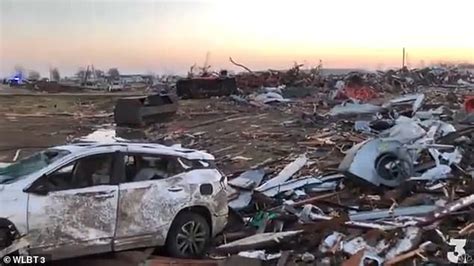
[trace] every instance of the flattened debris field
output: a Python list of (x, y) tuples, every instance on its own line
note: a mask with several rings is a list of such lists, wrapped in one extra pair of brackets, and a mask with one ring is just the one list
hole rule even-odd
[[(179, 100), (172, 116), (130, 128), (114, 124), (113, 110), (117, 99), (108, 100), (56, 97), (46, 94), (38, 95), (43, 101), (35, 103), (23, 97), (0, 96), (0, 109), (6, 115), (1, 118), (0, 139), (0, 157), (2, 162), (9, 163), (23, 158), (42, 147), (62, 144), (87, 135), (94, 140), (136, 141), (174, 145), (208, 152), (214, 156), (217, 168), (226, 175), (225, 190), (228, 198), (229, 214), (226, 229), (211, 240), (201, 264), (237, 265), (243, 261), (257, 265), (296, 265), (300, 263), (315, 265), (442, 265), (456, 262), (467, 263), (474, 261), (474, 115), (472, 107), (474, 79), (472, 74), (461, 73), (454, 69), (395, 70), (382, 72), (324, 76), (318, 72), (308, 73), (291, 69), (286, 72), (256, 72), (240, 74), (235, 77), (238, 88), (233, 95)], [(151, 265), (178, 265), (192, 262), (168, 258), (158, 250), (140, 259)], [(117, 253), (107, 259), (124, 260)]]

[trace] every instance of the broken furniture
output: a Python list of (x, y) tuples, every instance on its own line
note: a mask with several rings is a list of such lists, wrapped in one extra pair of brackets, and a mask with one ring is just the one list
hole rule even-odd
[(176, 97), (169, 94), (158, 94), (156, 95), (130, 97), (122, 98), (118, 100), (114, 110), (114, 118), (117, 125), (142, 125), (153, 122), (162, 122), (167, 121), (176, 113), (178, 106)]

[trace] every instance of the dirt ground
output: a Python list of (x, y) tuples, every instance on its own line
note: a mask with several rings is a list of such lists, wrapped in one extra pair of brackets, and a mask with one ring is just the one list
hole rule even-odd
[(38, 149), (63, 143), (73, 136), (78, 136), (89, 133), (94, 126), (98, 124), (107, 122), (107, 118), (83, 117), (79, 118), (80, 114), (94, 113), (104, 114), (112, 111), (114, 98), (97, 97), (57, 96), (33, 95), (24, 95), (20, 96), (10, 95), (0, 95), (0, 125), (0, 161), (10, 161), (18, 149), (21, 149), (20, 158)]
[(179, 112), (168, 122), (155, 124), (148, 127), (139, 129), (117, 128), (113, 126), (113, 107), (117, 96), (57, 95), (43, 94), (17, 96), (7, 95), (0, 95), (0, 112), (5, 115), (0, 117), (0, 162), (9, 162), (21, 148), (19, 159), (39, 149), (54, 145), (62, 144), (72, 139), (89, 134), (98, 129), (109, 129), (118, 137), (134, 140), (138, 139), (169, 144), (179, 143), (186, 147), (206, 150), (215, 156), (219, 167), (228, 174), (245, 170), (260, 163), (283, 159), (291, 154), (310, 150), (323, 156), (330, 156), (329, 152), (335, 149), (327, 149), (322, 145), (311, 145), (311, 137), (320, 133), (324, 125), (300, 126), (301, 118), (304, 112), (311, 113), (315, 108), (324, 112), (328, 110), (321, 106), (317, 107), (315, 99), (305, 99), (281, 106), (260, 107), (238, 104), (227, 98), (179, 101)]
[[(292, 153), (298, 154), (311, 148), (315, 154), (322, 151), (325, 157), (329, 156), (324, 147), (312, 147), (298, 143), (319, 132), (322, 125), (314, 127), (284, 126), (284, 122), (298, 121), (304, 111), (311, 112), (314, 108), (312, 99), (282, 106), (260, 107), (236, 104), (227, 98), (179, 101), (179, 112), (168, 123), (158, 123), (142, 129), (115, 128), (112, 113), (116, 97), (77, 95), (60, 95), (42, 94), (40, 95), (0, 95), (0, 112), (5, 115), (0, 116), (0, 162), (10, 162), (20, 149), (18, 158), (22, 158), (38, 150), (54, 145), (64, 144), (74, 138), (88, 135), (95, 132), (102, 136), (115, 136), (133, 140), (140, 139), (168, 144), (180, 143), (186, 147), (206, 150), (216, 156), (219, 168), (228, 174), (246, 170), (255, 165), (266, 162), (285, 160)], [(123, 263), (123, 259), (116, 256), (105, 255), (72, 260), (78, 265), (106, 265), (103, 263)], [(140, 256), (139, 251), (131, 257)]]
[[(288, 105), (263, 107), (265, 108), (246, 105), (239, 105), (226, 99), (210, 100), (197, 100), (183, 101), (180, 106), (180, 111), (176, 119), (168, 124), (167, 128), (168, 132), (157, 136), (165, 139), (170, 138), (176, 143), (180, 143), (185, 146), (209, 151), (216, 157), (218, 166), (228, 174), (247, 170), (251, 167), (267, 161), (275, 161), (286, 158), (290, 154), (311, 150), (315, 152), (326, 150), (320, 145), (312, 147), (306, 143), (313, 136), (320, 133), (324, 125), (314, 126), (302, 126), (300, 122), (304, 112), (312, 112), (314, 99), (301, 100)], [(152, 139), (157, 137), (150, 134)]]

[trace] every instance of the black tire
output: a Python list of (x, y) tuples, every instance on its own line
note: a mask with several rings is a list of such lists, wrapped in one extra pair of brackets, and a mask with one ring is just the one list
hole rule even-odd
[(1, 250), (7, 247), (11, 244), (12, 241), (10, 232), (8, 228), (0, 228), (0, 250)]
[(198, 258), (203, 256), (206, 251), (210, 241), (210, 226), (205, 218), (199, 214), (191, 212), (183, 212), (176, 217), (168, 233), (166, 244), (166, 249), (170, 256), (181, 258)]
[[(0, 228), (0, 250), (2, 250), (10, 245), (11, 245), (11, 238), (10, 231), (7, 229), (9, 228)], [(8, 265), (4, 263), (1, 257), (0, 258), (0, 266), (5, 266)]]

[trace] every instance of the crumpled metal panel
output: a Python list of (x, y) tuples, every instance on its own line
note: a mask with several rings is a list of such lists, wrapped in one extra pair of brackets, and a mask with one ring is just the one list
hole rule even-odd
[(425, 96), (424, 94), (407, 94), (391, 100), (390, 99), (389, 104), (392, 105), (403, 104), (413, 102), (412, 106), (413, 110), (413, 113), (416, 113), (417, 111), (421, 106), (424, 100)]
[(256, 96), (254, 100), (258, 102), (260, 102), (266, 104), (274, 102), (280, 102), (280, 103), (284, 102), (288, 102), (292, 101), (290, 99), (286, 99), (280, 94), (276, 92), (265, 92), (267, 93), (263, 93)]
[(408, 180), (415, 181), (434, 181), (448, 178), (451, 172), (451, 167), (447, 165), (443, 165), (441, 164), (429, 169), (425, 172), (419, 177), (413, 177)]
[(398, 141), (403, 144), (409, 143), (422, 137), (426, 135), (426, 131), (416, 122), (408, 118), (404, 117), (397, 118), (397, 120), (395, 125), (391, 128), (380, 133), (380, 137), (384, 138), (387, 140), (394, 140)]
[(264, 195), (271, 197), (276, 196), (277, 194), (303, 187), (310, 187), (314, 190), (318, 190), (318, 192), (327, 191), (332, 191), (337, 189), (339, 182), (328, 182), (330, 181), (325, 182), (318, 178), (310, 177), (306, 178), (291, 179), (277, 186), (261, 191)]
[[(116, 236), (117, 238), (137, 235), (150, 234), (154, 233), (158, 231), (157, 240), (160, 244), (164, 243), (167, 234), (166, 230), (159, 230), (166, 225), (171, 224), (176, 214), (184, 207), (190, 203), (191, 195), (190, 186), (182, 185), (183, 177), (172, 177), (164, 180), (129, 183), (120, 186), (120, 198), (118, 216), (118, 222)], [(171, 192), (167, 190), (173, 187), (178, 187), (183, 191)]]
[(334, 106), (328, 113), (330, 116), (345, 115), (370, 114), (375, 114), (384, 110), (386, 110), (382, 107), (370, 104), (361, 104), (351, 103), (347, 103), (344, 105), (340, 105)]
[(166, 94), (156, 94), (158, 95), (128, 97), (124, 98), (118, 100), (114, 110), (114, 118), (117, 125), (142, 125), (149, 122), (161, 122), (168, 121), (176, 112), (178, 108), (177, 100), (175, 96)]
[(382, 219), (391, 217), (408, 216), (420, 216), (425, 215), (430, 213), (438, 208), (436, 205), (422, 205), (418, 206), (413, 206), (396, 208), (392, 210), (385, 209), (381, 210), (376, 210), (360, 212), (350, 215), (350, 220), (355, 221), (362, 221)]
[(82, 256), (85, 248), (95, 246), (110, 250), (110, 244), (116, 228), (117, 208), (118, 191), (116, 186), (95, 186), (97, 187), (51, 192), (45, 196), (41, 196), (33, 194), (29, 195), (28, 212), (28, 236), (30, 244), (30, 248), (41, 254), (42, 253), (52, 254), (54, 259), (65, 257)]
[(232, 242), (222, 245), (217, 247), (216, 250), (223, 253), (238, 251), (236, 252), (253, 249), (252, 250), (261, 248), (270, 247), (275, 245), (284, 240), (295, 236), (301, 234), (304, 230), (296, 230), (298, 231), (271, 232), (258, 234)]
[(265, 173), (264, 169), (258, 169), (254, 170), (250, 170), (246, 171), (237, 177), (232, 179), (228, 181), (228, 184), (237, 187), (245, 189), (253, 189), (258, 186), (259, 186), (262, 180), (265, 175)]
[(239, 195), (236, 199), (231, 200), (229, 203), (229, 207), (235, 210), (239, 210), (243, 209), (249, 205), (252, 199), (253, 191), (241, 191), (240, 190)]
[(237, 87), (235, 78), (227, 77), (199, 77), (195, 78), (188, 78), (177, 81), (176, 86), (177, 95), (183, 99), (196, 99), (209, 98), (213, 96), (228, 96), (237, 93)]
[(289, 179), (297, 172), (306, 165), (308, 159), (307, 158), (305, 154), (302, 154), (295, 160), (291, 163), (286, 166), (285, 167), (277, 176), (267, 181), (267, 182), (256, 188), (256, 190), (260, 191), (264, 191), (269, 189), (280, 185)]
[[(352, 147), (347, 153), (345, 157), (339, 166), (339, 170), (343, 172), (348, 178), (354, 178), (366, 181), (377, 186), (384, 185), (390, 187), (396, 187), (407, 178), (411, 177), (414, 173), (413, 164), (413, 160), (407, 150), (397, 141), (386, 141), (382, 139), (373, 139), (361, 143)], [(394, 176), (389, 178), (383, 177), (379, 167), (377, 167), (378, 160), (381, 160), (383, 155), (390, 155), (398, 158), (404, 163), (401, 166), (403, 171), (398, 176)]]

